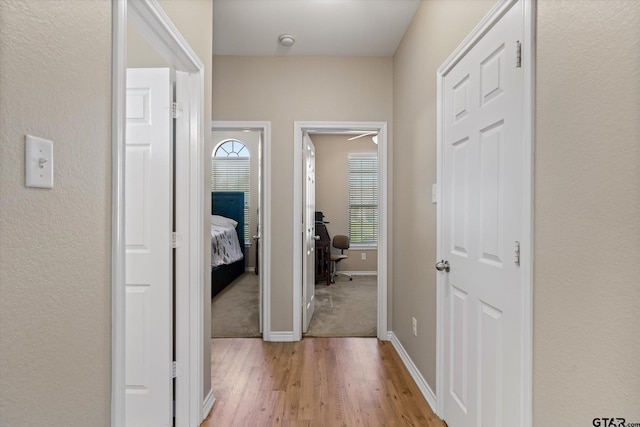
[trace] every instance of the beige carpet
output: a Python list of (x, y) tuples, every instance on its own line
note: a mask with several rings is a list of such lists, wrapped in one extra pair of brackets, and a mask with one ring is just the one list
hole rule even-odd
[(322, 284), (317, 284), (315, 290), (315, 310), (308, 330), (305, 336), (316, 337), (375, 337), (377, 333), (377, 276), (353, 276), (352, 282), (343, 276), (336, 276), (336, 283), (329, 286)]
[[(336, 283), (329, 286), (317, 284), (315, 290), (315, 311), (306, 336), (315, 337), (375, 337), (377, 330), (377, 276), (353, 276), (353, 282), (342, 276), (337, 276)], [(211, 326), (211, 338), (223, 338), (260, 337), (259, 326), (258, 295), (258, 276), (252, 273), (245, 273), (228, 286), (212, 300), (211, 311), (212, 315)]]
[(233, 337), (237, 338), (248, 337), (261, 337), (259, 329), (259, 312), (258, 305), (259, 299), (258, 276), (251, 272), (243, 274), (212, 299), (211, 306), (211, 338), (222, 338)]

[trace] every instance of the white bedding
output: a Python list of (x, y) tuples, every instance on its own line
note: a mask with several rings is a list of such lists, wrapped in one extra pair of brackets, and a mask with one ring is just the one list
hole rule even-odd
[(235, 227), (238, 224), (234, 220), (216, 215), (211, 215), (211, 263), (212, 267), (226, 264), (230, 264), (236, 261), (243, 259), (243, 254), (240, 245)]

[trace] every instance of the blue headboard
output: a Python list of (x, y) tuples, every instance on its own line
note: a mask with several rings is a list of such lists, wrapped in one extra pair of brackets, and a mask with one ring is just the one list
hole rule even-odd
[(245, 224), (244, 205), (244, 192), (213, 191), (211, 194), (211, 210), (212, 214), (224, 216), (235, 220), (239, 223), (236, 229), (241, 248), (244, 254), (244, 228)]

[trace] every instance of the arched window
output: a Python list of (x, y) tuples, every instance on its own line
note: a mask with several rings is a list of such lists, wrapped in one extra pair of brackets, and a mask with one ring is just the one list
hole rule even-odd
[(231, 157), (235, 157), (250, 158), (250, 152), (242, 142), (233, 139), (223, 141), (215, 150), (214, 156), (220, 158)]
[(214, 150), (212, 154), (212, 191), (243, 191), (245, 195), (245, 225), (244, 232), (245, 243), (249, 241), (250, 225), (249, 207), (250, 203), (250, 151), (241, 141), (233, 139), (229, 139), (221, 142)]

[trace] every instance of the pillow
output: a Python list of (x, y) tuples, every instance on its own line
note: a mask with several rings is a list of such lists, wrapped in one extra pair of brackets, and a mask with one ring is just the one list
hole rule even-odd
[(238, 224), (238, 222), (230, 218), (218, 215), (211, 215), (211, 224), (223, 227), (232, 228), (236, 228)]

